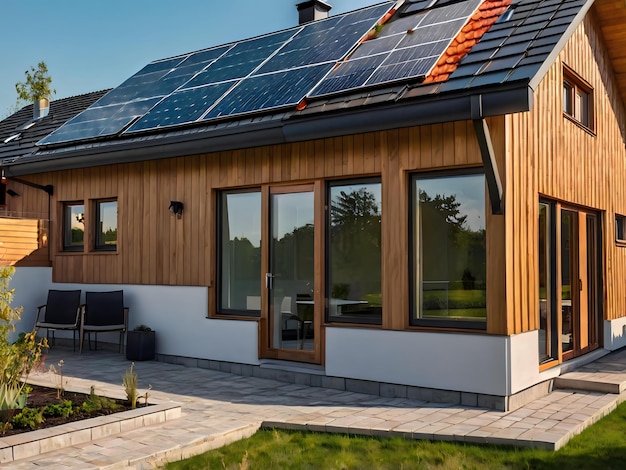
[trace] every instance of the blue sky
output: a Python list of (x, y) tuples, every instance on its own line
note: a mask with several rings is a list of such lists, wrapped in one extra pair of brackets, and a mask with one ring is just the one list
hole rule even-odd
[[(296, 25), (298, 20), (296, 6), (301, 0), (45, 0), (2, 0), (0, 19), (0, 117), (5, 117), (16, 102), (15, 82), (24, 81), (24, 71), (43, 60), (48, 66), (56, 99), (117, 86), (150, 61), (233, 41), (256, 36)], [(380, 2), (380, 0), (327, 0), (333, 7), (330, 14), (337, 14)]]

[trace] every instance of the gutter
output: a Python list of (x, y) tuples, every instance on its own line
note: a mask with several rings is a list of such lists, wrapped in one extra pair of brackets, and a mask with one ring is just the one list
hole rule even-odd
[[(45, 150), (14, 159), (0, 160), (0, 167), (7, 168), (9, 174), (15, 176), (44, 172), (186, 156), (319, 139), (438, 123), (480, 119), (493, 116), (529, 111), (533, 101), (533, 91), (525, 82), (482, 91), (474, 90), (445, 97), (435, 94), (414, 99), (402, 98), (382, 104), (330, 112), (310, 113), (303, 116), (295, 112), (287, 114), (281, 119), (261, 119), (255, 122), (205, 130), (183, 129), (169, 135), (146, 135), (131, 139), (89, 143), (60, 150)], [(472, 104), (477, 99), (481, 101), (480, 116), (475, 115)]]

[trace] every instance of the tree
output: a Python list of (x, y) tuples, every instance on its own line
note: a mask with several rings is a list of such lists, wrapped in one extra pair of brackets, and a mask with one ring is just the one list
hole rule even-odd
[(19, 99), (28, 102), (35, 102), (44, 99), (49, 99), (56, 91), (50, 87), (52, 79), (48, 74), (48, 69), (45, 61), (40, 61), (36, 68), (31, 66), (30, 69), (25, 71), (26, 78), (25, 82), (19, 82), (15, 84), (16, 91)]

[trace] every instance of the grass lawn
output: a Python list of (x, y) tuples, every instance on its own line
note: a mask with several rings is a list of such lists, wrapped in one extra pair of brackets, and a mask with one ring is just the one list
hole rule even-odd
[(626, 468), (626, 403), (622, 403), (615, 411), (574, 438), (563, 448), (556, 452), (544, 450), (497, 446), (483, 446), (454, 443), (405, 440), (401, 438), (381, 439), (348, 435), (339, 435), (271, 430), (261, 430), (252, 437), (183, 461), (167, 464), (167, 470), (194, 469), (418, 469), (591, 469), (605, 470)]

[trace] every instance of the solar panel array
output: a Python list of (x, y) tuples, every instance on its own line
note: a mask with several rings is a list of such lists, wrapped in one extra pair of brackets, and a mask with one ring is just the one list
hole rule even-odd
[(224, 116), (233, 116), (255, 111), (267, 110), (297, 104), (330, 71), (337, 61), (344, 57), (393, 5), (393, 1), (260, 37), (151, 63), (82, 113), (39, 142), (40, 146), (115, 135), (135, 121), (125, 132), (130, 133), (161, 128)]
[(163, 129), (175, 126), (296, 106), (306, 96), (315, 97), (426, 76), (480, 4), (481, 0), (456, 1), (442, 0), (420, 0), (407, 2), (380, 31), (377, 38), (358, 43), (393, 6), (395, 2), (388, 2), (271, 34), (151, 63), (80, 114), (40, 141), (38, 145), (63, 144), (74, 141)]
[(376, 85), (401, 80), (423, 78), (428, 74), (480, 4), (482, 0), (470, 0), (465, 2), (453, 3), (427, 10), (421, 10), (426, 2), (409, 5), (398, 15), (394, 16), (392, 21), (383, 27), (378, 36), (362, 44), (348, 60), (342, 63), (327, 76), (313, 91), (310, 96), (315, 97), (359, 88), (365, 86)]

